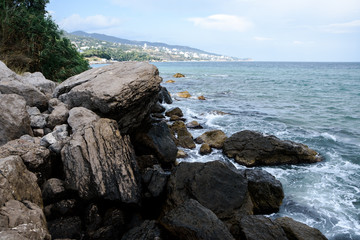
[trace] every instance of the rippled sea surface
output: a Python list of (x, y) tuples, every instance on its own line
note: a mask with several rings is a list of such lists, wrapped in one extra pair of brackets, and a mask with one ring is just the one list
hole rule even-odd
[[(155, 63), (164, 79), (162, 85), (166, 87), (174, 98), (174, 104), (165, 106), (169, 108), (177, 106), (182, 109), (188, 121), (196, 120), (206, 128), (192, 131), (194, 138), (210, 129), (221, 129), (229, 136), (234, 133), (246, 129), (274, 135), (281, 139), (285, 139), (303, 143), (316, 150), (326, 159), (322, 162), (310, 165), (263, 167), (283, 183), (286, 198), (279, 212), (272, 217), (288, 216), (317, 228), (330, 239), (353, 239), (360, 240), (360, 63), (309, 63), (265, 62), (171, 62), (167, 63)], [(200, 156), (197, 149), (187, 151), (190, 157), (183, 161), (208, 161), (220, 159), (230, 161), (217, 150), (209, 156)], [(187, 90), (193, 97), (189, 99), (176, 98), (176, 93)], [(185, 78), (176, 79), (171, 76), (178, 72), (185, 74)], [(205, 96), (206, 101), (201, 101), (196, 98), (201, 95)], [(176, 83), (164, 83), (172, 78)], [(215, 111), (221, 111), (230, 114), (222, 115)]]

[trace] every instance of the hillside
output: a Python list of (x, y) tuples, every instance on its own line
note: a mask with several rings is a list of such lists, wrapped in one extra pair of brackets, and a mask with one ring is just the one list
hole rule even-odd
[(207, 52), (202, 50), (185, 46), (174, 45), (170, 45), (163, 43), (143, 41), (134, 41), (96, 33), (88, 33), (81, 31), (76, 31), (78, 32), (66, 33), (66, 37), (70, 39), (75, 46), (87, 57), (91, 55), (103, 58), (116, 60), (120, 61), (129, 60), (171, 61), (238, 61), (240, 59)]

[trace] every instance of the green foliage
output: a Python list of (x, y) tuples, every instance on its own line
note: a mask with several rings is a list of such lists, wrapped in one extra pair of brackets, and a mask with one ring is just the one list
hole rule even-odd
[(4, 61), (10, 68), (19, 71), (31, 71), (29, 72), (41, 71), (46, 78), (56, 81), (61, 81), (71, 76), (79, 73), (89, 68), (87, 61), (73, 48), (69, 40), (61, 37), (61, 32), (58, 27), (47, 14), (45, 8), (49, 0), (19, 0), (15, 1), (5, 0), (1, 0), (0, 9), (0, 60)]
[(95, 56), (101, 58), (110, 59), (118, 61), (145, 61), (156, 60), (160, 60), (159, 58), (153, 57), (145, 53), (140, 52), (136, 51), (125, 51), (119, 48), (102, 48), (98, 49), (90, 49), (86, 50), (81, 54), (85, 57), (93, 57)]

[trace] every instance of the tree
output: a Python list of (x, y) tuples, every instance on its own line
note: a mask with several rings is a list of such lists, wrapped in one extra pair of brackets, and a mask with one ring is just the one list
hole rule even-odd
[(61, 37), (62, 33), (47, 13), (45, 9), (48, 0), (17, 0), (13, 1), (7, 0), (1, 0), (0, 11), (0, 60), (4, 61), (9, 67), (15, 71), (20, 72), (31, 71), (29, 72), (41, 71), (46, 78), (56, 81), (61, 81), (71, 76), (79, 73), (89, 68), (87, 61), (73, 48), (69, 40)]

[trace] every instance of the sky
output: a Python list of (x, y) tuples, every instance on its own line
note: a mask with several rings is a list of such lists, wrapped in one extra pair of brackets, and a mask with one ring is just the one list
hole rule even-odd
[(188, 46), (214, 53), (241, 58), (251, 58), (258, 61), (312, 61), (341, 62), (360, 62), (360, 0), (180, 0), (105, 0), (99, 1), (71, 0), (50, 0), (47, 10), (60, 28), (68, 32), (80, 30), (90, 33), (100, 33), (132, 40), (139, 40)]

